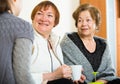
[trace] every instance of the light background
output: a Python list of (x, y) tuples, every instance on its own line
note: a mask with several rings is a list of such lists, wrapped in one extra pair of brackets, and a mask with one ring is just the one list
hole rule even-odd
[[(55, 32), (62, 37), (63, 37), (63, 35), (67, 32), (76, 31), (74, 20), (73, 21), (72, 14), (73, 12), (79, 4), (80, 0), (49, 0), (51, 1), (57, 6), (60, 12), (60, 16), (61, 15), (59, 24), (54, 29)], [(108, 44), (110, 48), (111, 56), (113, 64), (113, 65), (116, 69), (116, 29), (115, 29), (116, 27), (115, 14), (116, 16), (115, 11), (115, 1), (113, 0), (106, 0), (106, 2), (107, 8), (106, 6), (107, 14), (107, 38)], [(21, 12), (19, 17), (20, 17), (30, 22), (31, 24), (31, 17), (30, 19), (31, 13), (32, 9), (33, 11), (34, 6), (38, 4), (40, 2), (44, 0), (23, 0), (23, 8)]]

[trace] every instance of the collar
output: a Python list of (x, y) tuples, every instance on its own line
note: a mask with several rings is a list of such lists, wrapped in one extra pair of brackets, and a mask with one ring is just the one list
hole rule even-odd
[(60, 36), (57, 35), (53, 32), (51, 32), (50, 37), (47, 39), (46, 39), (41, 35), (34, 29), (35, 38), (36, 37), (41, 38), (47, 41), (48, 40), (49, 40), (54, 48), (55, 49), (59, 43), (60, 41)]

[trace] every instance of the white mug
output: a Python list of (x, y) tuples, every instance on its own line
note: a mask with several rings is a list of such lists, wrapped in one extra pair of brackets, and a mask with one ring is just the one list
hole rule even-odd
[(71, 65), (72, 71), (72, 79), (75, 80), (79, 80), (81, 76), (82, 70), (82, 65)]

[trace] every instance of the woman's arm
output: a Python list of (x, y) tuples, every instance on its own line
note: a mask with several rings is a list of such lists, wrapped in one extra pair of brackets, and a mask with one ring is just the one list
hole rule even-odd
[(63, 65), (57, 68), (54, 72), (50, 73), (45, 73), (44, 72), (43, 77), (44, 82), (46, 80), (50, 81), (62, 78), (65, 78), (70, 79), (72, 75), (71, 73), (72, 73), (71, 67), (64, 64)]
[(18, 39), (16, 39), (13, 51), (13, 66), (14, 74), (16, 82), (16, 84), (35, 84), (30, 73), (30, 63), (31, 65), (30, 61), (32, 53), (32, 41), (28, 39), (22, 38)]

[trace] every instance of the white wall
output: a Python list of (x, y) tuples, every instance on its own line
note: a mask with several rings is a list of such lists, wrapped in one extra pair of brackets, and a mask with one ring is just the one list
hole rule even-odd
[(23, 7), (21, 12), (19, 16), (20, 17), (30, 22), (31, 22), (31, 18), (30, 18), (32, 10), (33, 10), (34, 6), (40, 2), (41, 1), (43, 0), (23, 0)]
[[(54, 31), (58, 34), (62, 36), (63, 36), (64, 33), (68, 32), (75, 31), (76, 27), (75, 29), (74, 23), (75, 24), (73, 19), (72, 16), (73, 11), (74, 11), (79, 4), (79, 0), (49, 0), (51, 1), (57, 6), (60, 12), (61, 17), (60, 15), (60, 21), (59, 25), (56, 26), (56, 28), (54, 28)], [(31, 12), (33, 9), (35, 5), (36, 5), (41, 1), (43, 0), (23, 0), (23, 8), (21, 12), (19, 17), (20, 17), (30, 22), (31, 24), (31, 17), (30, 19)]]

